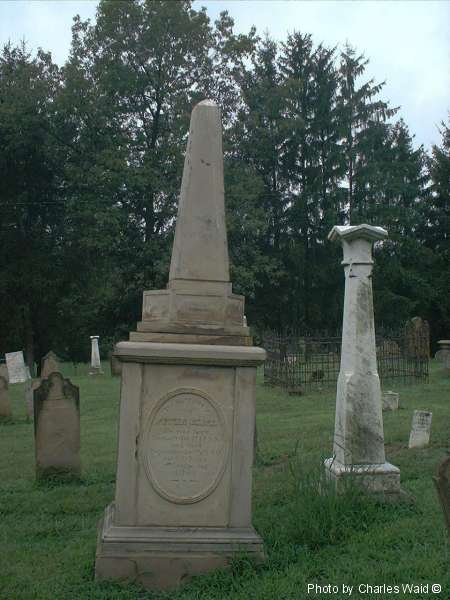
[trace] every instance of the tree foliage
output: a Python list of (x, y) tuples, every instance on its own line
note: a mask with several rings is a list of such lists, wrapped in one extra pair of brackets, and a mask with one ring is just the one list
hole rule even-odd
[(435, 338), (449, 334), (450, 129), (442, 123), (442, 143), (428, 154), (423, 147), (416, 148), (406, 122), (394, 119), (398, 109), (382, 98), (383, 84), (366, 78), (367, 59), (346, 43), (342, 50), (314, 44), (312, 36), (295, 30), (280, 44), (252, 29), (245, 35), (235, 35), (233, 19), (225, 12), (212, 24), (204, 10), (193, 10), (190, 1), (138, 0), (112, 2), (101, 0), (94, 23), (74, 18), (71, 53), (61, 70), (42, 49), (34, 57), (23, 47), (4, 46), (0, 59), (0, 245), (4, 259), (0, 281), (2, 352), (23, 347), (30, 363), (51, 348), (74, 360), (87, 357), (89, 334), (100, 334), (105, 349), (128, 332), (139, 318), (142, 290), (165, 287), (190, 113), (196, 102), (210, 96), (222, 106), (228, 232), (234, 289), (246, 295), (248, 321), (259, 328), (335, 329), (341, 321), (343, 283), (339, 248), (327, 242), (327, 234), (334, 224), (367, 222), (387, 227), (391, 237), (377, 249), (375, 296), (378, 319), (391, 327), (418, 313), (430, 321)]

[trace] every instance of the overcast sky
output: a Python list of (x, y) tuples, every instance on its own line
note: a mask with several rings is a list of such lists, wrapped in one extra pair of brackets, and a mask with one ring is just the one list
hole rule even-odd
[[(381, 96), (395, 106), (401, 105), (400, 115), (405, 119), (418, 144), (441, 143), (437, 127), (442, 120), (446, 121), (450, 105), (450, 2), (445, 0), (406, 1), (396, 0), (355, 1), (245, 0), (194, 0), (194, 9), (206, 6), (208, 14), (213, 21), (222, 10), (227, 10), (234, 19), (237, 32), (247, 32), (253, 24), (261, 34), (266, 31), (277, 40), (284, 40), (287, 33), (296, 30), (306, 33), (311, 33), (315, 42), (333, 46), (349, 42), (371, 60), (366, 73), (378, 82), (387, 80)], [(83, 19), (94, 18), (98, 0), (0, 0), (0, 41), (2, 45), (10, 39), (14, 44), (25, 38), (32, 50), (38, 47), (51, 51), (55, 62), (61, 65), (67, 57), (70, 48), (72, 17), (78, 13)]]

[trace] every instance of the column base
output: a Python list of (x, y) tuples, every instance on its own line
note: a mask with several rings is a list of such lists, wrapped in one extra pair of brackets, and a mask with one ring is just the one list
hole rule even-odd
[(102, 369), (101, 368), (97, 368), (91, 367), (89, 373), (89, 375), (103, 375), (104, 373)]
[(119, 526), (114, 525), (114, 504), (110, 504), (105, 510), (104, 517), (99, 525), (95, 570), (95, 579), (100, 580), (126, 580), (138, 582), (148, 589), (168, 589), (177, 587), (193, 576), (228, 566), (230, 559), (244, 553), (258, 561), (264, 560), (263, 541), (253, 528), (178, 527), (169, 527)]
[(329, 480), (334, 481), (338, 492), (342, 490), (345, 484), (352, 478), (359, 485), (372, 495), (378, 496), (386, 501), (397, 501), (401, 499), (405, 499), (406, 495), (400, 486), (400, 470), (395, 466), (387, 462), (380, 464), (352, 465), (344, 465), (338, 462), (333, 458), (329, 458), (324, 461), (326, 475)]

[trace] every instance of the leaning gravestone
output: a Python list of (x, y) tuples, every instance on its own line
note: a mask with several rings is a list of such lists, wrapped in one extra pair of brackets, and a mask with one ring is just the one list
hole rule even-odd
[(263, 543), (251, 523), (251, 496), (255, 402), (256, 368), (266, 359), (264, 350), (253, 347), (248, 327), (244, 323), (244, 297), (233, 293), (230, 278), (224, 202), (222, 138), (219, 108), (213, 101), (203, 101), (193, 109), (184, 168), (168, 285), (166, 290), (145, 291), (143, 295), (143, 317), (128, 341), (116, 344), (115, 354), (122, 363), (121, 401), (115, 502), (106, 508), (98, 539), (95, 571), (98, 579), (126, 579), (138, 581), (146, 587), (168, 588), (177, 586), (192, 576), (229, 565), (233, 558), (243, 553), (257, 559), (263, 558)]
[(335, 425), (333, 456), (325, 461), (326, 476), (334, 482), (338, 491), (345, 479), (352, 478), (369, 492), (390, 500), (399, 499), (402, 493), (400, 486), (400, 469), (387, 462), (385, 457), (381, 391), (377, 367), (372, 285), (373, 256), (372, 251), (373, 242), (387, 238), (387, 231), (380, 227), (362, 224), (355, 226), (335, 226), (328, 236), (331, 241), (341, 241), (343, 248), (343, 263), (345, 274), (345, 288), (341, 359), (340, 370), (337, 385)]
[(60, 372), (60, 369), (57, 355), (53, 351), (49, 351), (42, 359), (41, 364), (41, 370), (40, 375), (41, 379), (46, 378), (53, 372)]
[(24, 361), (23, 352), (18, 350), (17, 352), (7, 353), (5, 354), (6, 362), (8, 370), (10, 384), (21, 383), (29, 380), (30, 376)]
[(12, 414), (11, 404), (8, 389), (8, 382), (5, 377), (0, 376), (0, 417), (10, 417)]
[(38, 478), (66, 474), (80, 475), (80, 425), (79, 402), (79, 389), (59, 373), (52, 373), (48, 378), (43, 380), (38, 388), (34, 390), (34, 415), (36, 474)]
[(387, 391), (382, 393), (382, 407), (383, 411), (393, 411), (398, 410), (399, 406), (399, 394), (392, 391)]
[(421, 448), (426, 446), (429, 444), (432, 418), (432, 413), (427, 411), (415, 410), (413, 416), (408, 448)]
[(443, 511), (448, 533), (450, 536), (450, 452), (442, 461), (439, 466), (437, 476), (433, 478), (435, 483)]

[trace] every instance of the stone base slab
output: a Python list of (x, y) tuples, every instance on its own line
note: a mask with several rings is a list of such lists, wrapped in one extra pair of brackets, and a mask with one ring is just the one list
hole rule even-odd
[(104, 517), (99, 526), (96, 557), (95, 576), (97, 580), (116, 580), (121, 579), (138, 582), (148, 589), (154, 588), (165, 589), (177, 587), (187, 581), (190, 577), (228, 566), (230, 559), (243, 553), (258, 561), (264, 560), (263, 541), (253, 528), (176, 527), (114, 526), (114, 505), (110, 504), (105, 510)]
[(327, 477), (336, 483), (336, 489), (339, 491), (348, 479), (352, 478), (370, 493), (373, 494), (387, 497), (387, 499), (393, 499), (400, 496), (403, 493), (400, 487), (400, 470), (393, 465), (387, 462), (383, 464), (367, 465), (343, 465), (332, 458), (324, 460), (325, 469)]

